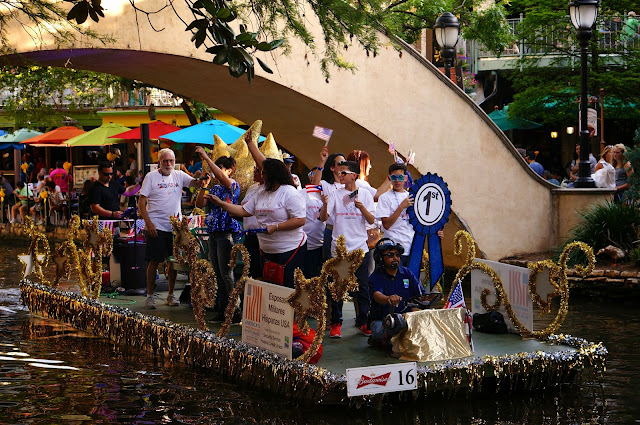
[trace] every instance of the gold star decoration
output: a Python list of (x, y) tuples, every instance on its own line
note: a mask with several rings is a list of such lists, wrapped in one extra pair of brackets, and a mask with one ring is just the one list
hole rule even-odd
[(109, 255), (111, 251), (112, 241), (113, 237), (110, 231), (106, 229), (99, 230), (98, 216), (94, 216), (92, 221), (84, 220), (84, 225), (87, 236), (86, 240), (84, 242), (84, 249), (91, 249), (95, 254), (101, 250), (103, 251), (103, 255)]
[(335, 256), (324, 263), (322, 269), (322, 275), (331, 276), (333, 281), (328, 284), (333, 300), (337, 301), (342, 300), (347, 292), (357, 290), (358, 284), (355, 274), (365, 255), (363, 249), (357, 249), (347, 254), (344, 235), (340, 235), (337, 240)]
[(295, 292), (290, 295), (287, 299), (287, 303), (294, 308), (294, 320), (299, 328), (303, 333), (307, 333), (309, 328), (307, 321), (309, 316), (319, 319), (325, 317), (326, 303), (326, 294), (321, 276), (307, 279), (299, 268), (296, 268), (294, 272)]
[[(71, 253), (74, 257), (78, 274), (78, 282), (83, 296), (98, 299), (102, 284), (102, 258), (111, 255), (113, 244), (113, 237), (111, 232), (107, 228), (99, 232), (98, 216), (94, 216), (91, 221), (83, 220), (86, 233), (86, 238), (83, 242), (83, 249), (78, 250), (74, 248)], [(75, 229), (75, 223), (71, 230)]]
[(39, 254), (36, 256), (32, 254), (22, 254), (17, 256), (24, 266), (25, 266), (23, 270), (23, 279), (35, 272), (37, 274), (38, 267), (41, 271), (41, 265), (45, 258), (44, 254)]

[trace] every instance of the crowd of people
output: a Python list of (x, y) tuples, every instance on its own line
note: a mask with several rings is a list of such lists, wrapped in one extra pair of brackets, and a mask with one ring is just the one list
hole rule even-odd
[[(359, 288), (352, 294), (357, 312), (355, 325), (359, 334), (371, 335), (372, 319), (381, 320), (379, 315), (370, 316), (370, 311), (380, 312), (392, 304), (398, 312), (404, 308), (402, 301), (409, 294), (425, 292), (415, 276), (405, 267), (413, 238), (413, 230), (406, 210), (414, 201), (407, 190), (409, 178), (406, 166), (394, 160), (388, 168), (388, 177), (382, 187), (374, 188), (367, 181), (372, 162), (365, 151), (353, 151), (347, 156), (321, 149), (318, 166), (312, 168), (308, 176), (310, 184), (298, 187), (290, 166), (294, 159), (288, 155), (284, 161), (265, 157), (248, 134), (245, 140), (256, 165), (253, 173), (254, 183), (241, 198), (241, 187), (234, 177), (236, 162), (230, 157), (210, 158), (201, 146), (195, 150), (202, 164), (206, 164), (212, 172), (195, 179), (184, 171), (174, 170), (175, 156), (169, 148), (159, 151), (159, 169), (146, 175), (140, 190), (139, 206), (147, 235), (145, 258), (148, 262), (146, 308), (156, 309), (154, 290), (157, 266), (172, 254), (172, 239), (169, 216), (181, 214), (181, 188), (209, 186), (210, 179), (215, 178), (215, 184), (197, 192), (194, 206), (208, 210), (203, 224), (207, 227), (209, 255), (219, 285), (212, 320), (222, 320), (234, 284), (234, 273), (229, 267), (231, 247), (242, 239), (251, 256), (250, 276), (294, 288), (294, 269), (300, 268), (308, 278), (319, 275), (324, 261), (336, 255), (337, 238), (344, 235), (347, 252), (361, 248), (366, 254), (356, 273)], [(330, 338), (342, 338), (342, 300), (332, 300), (331, 305)], [(174, 292), (175, 270), (169, 272), (169, 293), (165, 303), (172, 306), (179, 304)], [(384, 341), (379, 325), (372, 341)], [(383, 231), (385, 240), (376, 246)], [(110, 169), (100, 170), (109, 176)], [(372, 275), (376, 283), (374, 288), (371, 283)], [(192, 170), (202, 173), (200, 168)], [(239, 306), (236, 317), (240, 317)]]
[[(591, 176), (597, 187), (616, 190), (614, 197), (615, 201), (622, 202), (627, 200), (624, 195), (629, 187), (628, 178), (635, 171), (626, 157), (627, 148), (622, 143), (614, 145), (606, 145), (600, 156), (599, 160), (590, 152), (588, 159)], [(533, 171), (553, 184), (564, 187), (573, 187), (578, 177), (581, 145), (576, 143), (574, 159), (567, 166), (565, 177), (557, 170), (545, 170), (543, 165), (537, 162), (537, 152), (518, 148), (518, 150)]]

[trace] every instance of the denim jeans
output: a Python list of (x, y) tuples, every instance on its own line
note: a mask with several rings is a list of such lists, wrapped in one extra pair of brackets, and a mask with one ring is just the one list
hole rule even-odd
[(311, 250), (307, 250), (307, 253), (305, 261), (304, 272), (306, 278), (310, 278), (320, 276), (321, 270), (323, 264), (322, 247), (318, 247)]
[(383, 326), (383, 322), (380, 320), (376, 320), (371, 322), (370, 327), (371, 333), (371, 337), (374, 342), (381, 345), (387, 343), (387, 333)]
[(260, 254), (259, 243), (257, 235), (253, 234), (245, 234), (244, 244), (250, 256), (250, 263), (249, 276), (256, 279), (260, 278), (262, 274), (263, 267), (263, 263), (262, 258)]
[(224, 313), (228, 304), (230, 295), (234, 287), (233, 272), (229, 265), (231, 250), (234, 244), (234, 234), (231, 232), (211, 232), (208, 241), (210, 258), (217, 280), (217, 291), (215, 307), (218, 312)]

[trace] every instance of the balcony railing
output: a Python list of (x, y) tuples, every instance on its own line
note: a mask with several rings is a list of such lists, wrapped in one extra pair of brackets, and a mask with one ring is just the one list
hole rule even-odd
[[(513, 18), (507, 20), (517, 42), (502, 52), (500, 58), (511, 62), (512, 66), (505, 66), (509, 68), (516, 66), (513, 60), (529, 56), (559, 56), (580, 49), (575, 41), (576, 31), (567, 15), (566, 23), (560, 23), (556, 25), (550, 25), (544, 30), (537, 34), (534, 39), (520, 39), (519, 34), (519, 25), (524, 19), (523, 14), (518, 18)], [(638, 50), (640, 46), (640, 34), (636, 33), (632, 36), (627, 36), (623, 30), (625, 26), (625, 18), (617, 16), (599, 16), (594, 33), (594, 38), (597, 42), (600, 50), (604, 55), (619, 55), (630, 50)], [(485, 49), (483, 45), (472, 41), (470, 52), (475, 71), (479, 70), (478, 61), (489, 59), (498, 59), (498, 55)]]

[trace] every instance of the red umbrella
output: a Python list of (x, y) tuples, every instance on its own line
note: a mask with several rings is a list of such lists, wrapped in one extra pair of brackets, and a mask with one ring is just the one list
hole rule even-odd
[[(152, 140), (156, 140), (165, 135), (182, 129), (180, 128), (163, 122), (158, 120), (153, 122), (149, 123), (149, 138)], [(110, 137), (115, 138), (125, 139), (131, 141), (141, 141), (141, 131), (139, 127)]]
[(32, 145), (37, 144), (57, 146), (64, 146), (64, 142), (70, 139), (86, 132), (83, 130), (76, 127), (69, 126), (65, 126), (53, 130), (22, 141), (21, 143)]

